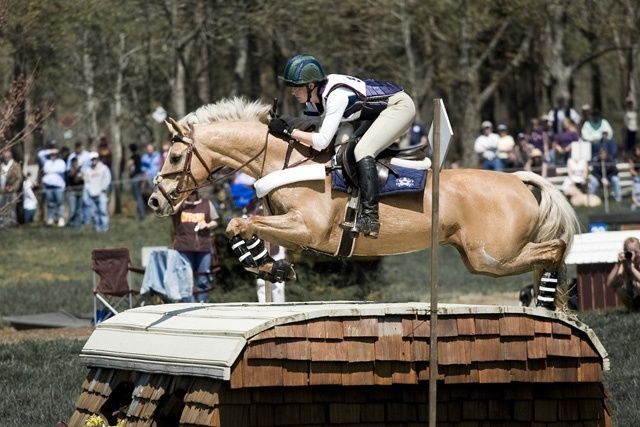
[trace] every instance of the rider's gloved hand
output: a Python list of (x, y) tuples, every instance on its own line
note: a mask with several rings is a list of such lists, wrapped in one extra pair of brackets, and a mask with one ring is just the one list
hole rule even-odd
[(291, 134), (293, 130), (293, 127), (289, 125), (286, 121), (280, 118), (276, 117), (270, 120), (268, 125), (269, 133), (278, 138), (288, 141), (291, 139)]

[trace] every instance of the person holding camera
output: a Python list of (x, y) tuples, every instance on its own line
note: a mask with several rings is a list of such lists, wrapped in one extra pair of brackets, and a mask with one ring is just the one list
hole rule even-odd
[(640, 240), (635, 237), (628, 237), (623, 244), (623, 251), (618, 254), (618, 261), (607, 277), (607, 286), (611, 286), (615, 290), (616, 294), (627, 308), (631, 310), (640, 310)]

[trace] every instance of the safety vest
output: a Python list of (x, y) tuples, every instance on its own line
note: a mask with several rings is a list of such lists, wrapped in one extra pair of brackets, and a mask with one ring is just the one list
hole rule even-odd
[(321, 105), (312, 106), (321, 114), (325, 104), (331, 92), (338, 88), (347, 88), (355, 93), (349, 97), (348, 105), (343, 115), (344, 121), (351, 121), (360, 119), (365, 120), (371, 120), (376, 118), (387, 106), (388, 99), (395, 94), (403, 91), (403, 87), (391, 81), (382, 81), (370, 79), (362, 80), (352, 76), (335, 74), (327, 75), (327, 79), (319, 88), (318, 93), (321, 101)]

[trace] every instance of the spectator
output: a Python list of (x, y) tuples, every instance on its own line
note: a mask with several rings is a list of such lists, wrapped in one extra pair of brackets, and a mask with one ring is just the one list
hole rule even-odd
[(490, 121), (483, 121), (481, 125), (481, 134), (475, 139), (474, 148), (475, 152), (479, 154), (481, 158), (481, 167), (484, 169), (499, 171), (503, 171), (503, 163), (497, 155), (499, 140), (499, 136), (491, 130), (494, 128)]
[(418, 122), (414, 122), (411, 127), (409, 133), (409, 147), (420, 145), (427, 144), (428, 132), (426, 126), (422, 123)]
[[(285, 281), (280, 282), (275, 282), (271, 283), (271, 294), (273, 303), (285, 303)], [(286, 257), (286, 251), (284, 247), (273, 244), (269, 244), (269, 253), (275, 261), (287, 258)], [(264, 279), (258, 278), (256, 282), (258, 302), (262, 303), (266, 303), (266, 283)]]
[(556, 107), (552, 108), (547, 115), (548, 124), (551, 135), (556, 135), (562, 132), (564, 120), (568, 118), (575, 123), (579, 123), (581, 119), (580, 115), (575, 110), (569, 106), (566, 95), (561, 95), (556, 98), (557, 103)]
[(532, 146), (528, 143), (527, 139), (526, 134), (520, 132), (517, 136), (517, 142), (513, 150), (514, 154), (514, 167), (517, 169), (531, 170), (531, 158)]
[(17, 215), (16, 206), (18, 199), (20, 190), (22, 186), (22, 174), (20, 166), (14, 159), (10, 147), (1, 151), (0, 176), (0, 227), (8, 227), (17, 225)]
[(615, 141), (608, 136), (607, 132), (603, 132), (603, 137), (593, 148), (594, 155), (591, 163), (592, 173), (590, 180), (589, 193), (595, 195), (601, 182), (606, 187), (611, 185), (613, 192), (614, 198), (617, 202), (621, 202), (621, 186), (617, 166), (617, 145)]
[(108, 141), (105, 136), (101, 136), (97, 148), (97, 152), (99, 156), (100, 162), (104, 164), (112, 172), (112, 154), (110, 146)]
[(530, 129), (526, 136), (528, 142), (531, 146), (532, 150), (538, 150), (540, 154), (540, 158), (531, 162), (531, 170), (545, 177), (547, 176), (547, 164), (544, 160), (549, 158), (549, 140), (548, 135), (541, 121), (537, 117), (530, 120)]
[(151, 189), (153, 186), (153, 181), (156, 175), (159, 173), (161, 161), (161, 155), (156, 150), (153, 144), (149, 143), (146, 147), (146, 152), (141, 157), (141, 166), (145, 179), (143, 182), (143, 194), (145, 199), (147, 199)]
[(629, 153), (627, 157), (629, 165), (629, 171), (634, 181), (640, 181), (640, 145), (636, 145), (633, 150)]
[(584, 159), (571, 156), (567, 162), (567, 176), (564, 181), (562, 186), (564, 194), (571, 194), (571, 188), (575, 187), (583, 193), (587, 190), (587, 181), (589, 173), (589, 167), (588, 162)]
[(626, 153), (631, 153), (634, 149), (636, 145), (637, 123), (637, 115), (634, 98), (630, 96), (625, 99), (625, 110), (623, 118), (624, 128), (624, 133), (625, 143), (624, 145)]
[(31, 174), (27, 172), (27, 175), (23, 181), (22, 188), (22, 194), (24, 214), (24, 223), (27, 224), (33, 222), (38, 204), (37, 198), (34, 192), (35, 184), (31, 178)]
[(211, 202), (200, 198), (197, 190), (191, 193), (176, 213), (172, 216), (174, 229), (173, 249), (177, 251), (183, 259), (191, 265), (196, 286), (196, 302), (207, 302), (209, 285), (212, 281), (211, 270), (212, 256), (214, 249), (214, 242), (210, 231), (217, 226), (218, 213)]
[(508, 169), (513, 169), (515, 166), (515, 156), (514, 152), (515, 142), (512, 136), (508, 132), (508, 127), (504, 124), (499, 124), (497, 128), (499, 136), (498, 149), (497, 154), (501, 161), (504, 167)]
[(68, 172), (71, 167), (71, 162), (75, 159), (77, 159), (79, 167), (82, 170), (87, 169), (91, 166), (90, 153), (84, 149), (84, 145), (81, 141), (77, 141), (74, 146), (74, 152), (70, 154), (66, 161), (66, 168)]
[(607, 277), (607, 286), (611, 286), (625, 306), (630, 310), (636, 310), (640, 309), (640, 240), (635, 237), (628, 237), (623, 244), (623, 251), (618, 254), (617, 262), (610, 272)]
[(170, 149), (170, 144), (167, 140), (162, 143), (162, 149), (159, 170), (161, 170), (164, 164), (164, 163), (168, 157), (168, 153)]
[(587, 119), (584, 123), (581, 130), (581, 136), (583, 140), (595, 144), (603, 139), (603, 133), (606, 132), (611, 139), (614, 135), (613, 130), (609, 122), (605, 119), (601, 117), (601, 112), (597, 109), (593, 109)]
[(539, 174), (543, 174), (546, 169), (544, 161), (543, 152), (537, 148), (533, 148), (531, 152), (530, 163), (530, 170), (535, 173)]
[[(67, 200), (69, 211), (67, 226), (75, 228), (82, 226), (87, 222), (88, 218), (85, 217), (85, 208), (83, 198), (84, 186), (84, 182), (82, 170), (82, 166), (79, 161), (80, 157), (77, 156), (70, 159), (70, 167), (67, 172), (67, 185), (66, 189), (67, 195)], [(92, 167), (90, 163), (89, 168)]]
[(40, 150), (38, 153), (39, 159), (43, 164), (42, 169), (43, 173), (42, 180), (42, 184), (44, 188), (45, 198), (47, 205), (47, 225), (53, 225), (55, 221), (59, 227), (63, 227), (65, 223), (64, 193), (66, 185), (65, 175), (66, 169), (66, 165), (64, 161), (58, 157), (58, 149), (54, 148)]
[(93, 220), (96, 231), (101, 232), (106, 232), (109, 228), (108, 192), (111, 182), (111, 174), (108, 168), (100, 160), (97, 152), (90, 153), (91, 163), (91, 167), (83, 172), (84, 185), (83, 200), (85, 207), (85, 217)]
[(632, 152), (628, 154), (629, 171), (632, 178), (632, 203), (631, 207), (634, 211), (640, 208), (640, 145), (636, 144)]
[(131, 185), (132, 194), (136, 203), (137, 215), (140, 220), (144, 219), (146, 211), (146, 205), (142, 193), (142, 187), (144, 179), (144, 173), (142, 169), (141, 157), (138, 151), (138, 145), (132, 142), (129, 146), (131, 153), (128, 163), (128, 167)]
[(555, 153), (554, 157), (557, 165), (562, 166), (566, 166), (571, 153), (571, 149), (572, 143), (580, 140), (575, 123), (567, 117), (562, 124), (562, 131), (554, 136), (553, 148)]

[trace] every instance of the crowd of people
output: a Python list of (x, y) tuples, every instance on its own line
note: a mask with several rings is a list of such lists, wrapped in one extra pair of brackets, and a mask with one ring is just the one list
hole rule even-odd
[[(637, 126), (637, 116), (635, 100), (630, 97), (624, 101), (624, 110), (622, 140), (621, 145), (614, 137), (614, 131), (610, 123), (597, 108), (592, 108), (587, 104), (582, 105), (580, 114), (569, 105), (566, 96), (557, 97), (557, 105), (545, 115), (531, 119), (528, 129), (516, 134), (516, 138), (512, 137), (507, 125), (502, 123), (498, 124), (495, 132), (493, 122), (486, 120), (482, 122), (480, 133), (474, 143), (474, 151), (478, 154), (480, 168), (501, 171), (530, 170), (547, 177), (555, 175), (557, 168), (567, 167), (567, 180), (563, 186), (565, 193), (571, 194), (570, 189), (577, 188), (580, 192), (595, 195), (600, 192), (600, 187), (604, 186), (611, 190), (613, 198), (618, 202), (622, 202), (622, 189), (617, 165), (622, 162), (629, 162), (629, 171), (634, 181), (640, 183), (640, 146), (636, 145)], [(638, 200), (633, 206), (640, 204)]]

